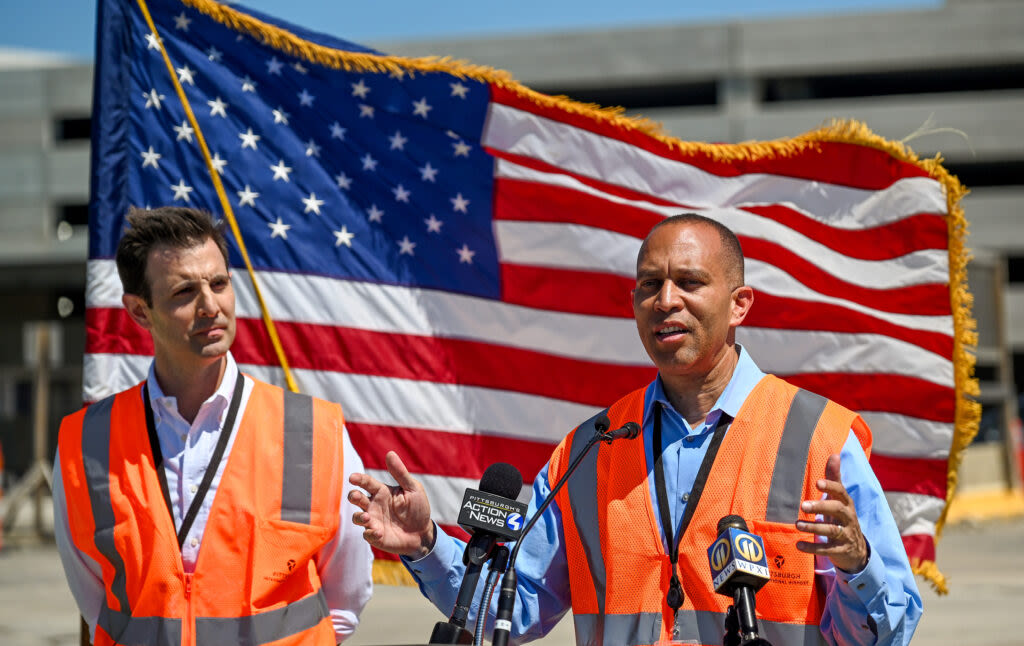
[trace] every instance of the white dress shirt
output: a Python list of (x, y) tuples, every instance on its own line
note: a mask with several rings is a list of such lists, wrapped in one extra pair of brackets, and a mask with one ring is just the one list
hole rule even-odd
[[(179, 530), (203, 478), (220, 436), (232, 395), (238, 378), (244, 378), (241, 403), (225, 451), (206, 495), (181, 548), (182, 563), (186, 574), (194, 571), (211, 507), (253, 387), (253, 381), (242, 376), (229, 352), (225, 372), (218, 390), (202, 404), (191, 425), (179, 414), (175, 397), (164, 395), (151, 364), (147, 382), (175, 526)], [(361, 530), (350, 521), (357, 508), (347, 501), (350, 473), (363, 471), (363, 463), (349, 441), (348, 432), (343, 432), (344, 467), (339, 530), (314, 558), (330, 613), (337, 641), (341, 642), (356, 629), (359, 614), (372, 594), (372, 555), (368, 544), (362, 539)], [(100, 566), (95, 560), (75, 547), (70, 531), (58, 455), (54, 468), (54, 523), (57, 545), (71, 591), (90, 630), (90, 637), (94, 639), (96, 623), (105, 595)], [(138, 432), (146, 432), (143, 424)]]

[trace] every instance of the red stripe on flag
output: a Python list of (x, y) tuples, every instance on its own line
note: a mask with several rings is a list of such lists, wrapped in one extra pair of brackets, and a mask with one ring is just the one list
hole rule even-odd
[(898, 221), (867, 229), (848, 229), (830, 226), (785, 206), (779, 205), (742, 206), (742, 210), (759, 215), (780, 223), (844, 255), (865, 260), (884, 260), (898, 258), (912, 252), (924, 249), (948, 249), (947, 226), (945, 218), (938, 214), (921, 214), (909, 216)]
[[(514, 438), (456, 433), (429, 429), (386, 426), (347, 421), (346, 426), (354, 446), (368, 469), (387, 469), (383, 458), (390, 449), (397, 451), (410, 472), (473, 479), (479, 479), (488, 466), (498, 462), (506, 462), (516, 467), (527, 481), (531, 481), (550, 456), (555, 444)], [(573, 429), (551, 429), (553, 435), (567, 433)]]
[(928, 534), (902, 535), (903, 543), (909, 559), (912, 565), (917, 566), (923, 561), (935, 561), (935, 543), (934, 536)]
[(872, 453), (870, 463), (881, 485), (883, 490), (926, 495), (945, 500), (947, 480), (947, 459), (914, 458), (889, 456)]
[[(603, 407), (621, 395), (649, 382), (656, 372), (652, 366), (625, 366), (560, 357), (529, 350), (474, 341), (372, 331), (330, 326), (279, 321), (275, 324), (292, 368), (350, 373), (510, 390)], [(148, 333), (132, 322), (124, 309), (91, 308), (86, 311), (87, 324), (96, 330), (87, 340), (86, 353), (152, 354)], [(232, 349), (237, 362), (258, 365), (276, 365), (276, 357), (261, 319), (238, 318), (238, 333)]]
[(754, 303), (744, 321), (743, 328), (763, 328), (792, 330), (827, 331), (832, 332), (883, 335), (911, 343), (945, 358), (951, 358), (953, 350), (952, 336), (938, 332), (925, 331), (897, 325), (870, 315), (834, 304), (808, 301), (778, 296), (755, 290)]
[(491, 84), (491, 96), (494, 101), (530, 113), (568, 124), (593, 133), (621, 141), (668, 159), (679, 160), (719, 176), (732, 177), (752, 173), (767, 173), (873, 190), (884, 189), (900, 179), (911, 177), (929, 177), (927, 171), (913, 164), (896, 159), (884, 151), (856, 144), (816, 141), (800, 150), (800, 141), (796, 139), (788, 141), (791, 150), (787, 154), (724, 158), (733, 145), (722, 145), (723, 158), (714, 159), (709, 151), (713, 144), (679, 142), (674, 146), (637, 130), (620, 128), (611, 123), (584, 115), (571, 113), (554, 106), (542, 106), (509, 90)]
[(768, 264), (777, 266), (809, 288), (819, 293), (855, 302), (881, 311), (920, 315), (950, 315), (951, 310), (948, 285), (944, 283), (920, 284), (888, 289), (877, 289), (860, 286), (833, 275), (806, 259), (794, 253), (782, 245), (765, 240), (739, 235), (745, 257), (760, 260)]
[(501, 267), (502, 277), (502, 301), (534, 308), (564, 312), (633, 319), (631, 290), (635, 287), (635, 279), (605, 273), (502, 263)]
[(953, 423), (956, 397), (954, 389), (914, 377), (885, 374), (822, 373), (802, 373), (779, 376), (792, 384), (828, 398), (852, 410), (895, 413), (945, 423)]
[(603, 229), (643, 239), (654, 225), (662, 220), (664, 216), (649, 210), (611, 202), (600, 197), (562, 187), (528, 181), (497, 178), (495, 182), (494, 201), (494, 216), (496, 220), (554, 222), (576, 224)]

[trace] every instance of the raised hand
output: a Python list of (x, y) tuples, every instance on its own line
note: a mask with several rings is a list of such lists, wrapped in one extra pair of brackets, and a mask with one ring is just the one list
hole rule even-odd
[(416, 559), (426, 555), (433, 546), (435, 535), (434, 525), (430, 517), (430, 504), (421, 483), (413, 478), (396, 452), (390, 450), (385, 457), (387, 469), (396, 482), (396, 486), (385, 485), (368, 474), (354, 472), (350, 477), (350, 482), (364, 491), (356, 489), (350, 492), (348, 500), (362, 510), (353, 514), (353, 523), (364, 528), (363, 537), (369, 544), (384, 551)]
[(869, 553), (867, 542), (861, 531), (853, 503), (840, 479), (840, 455), (834, 454), (827, 459), (824, 479), (818, 480), (817, 488), (827, 495), (823, 499), (802, 501), (801, 511), (822, 516), (822, 522), (796, 521), (796, 529), (827, 538), (825, 542), (797, 541), (797, 547), (800, 551), (829, 557), (834, 566), (851, 573), (860, 572), (867, 564)]

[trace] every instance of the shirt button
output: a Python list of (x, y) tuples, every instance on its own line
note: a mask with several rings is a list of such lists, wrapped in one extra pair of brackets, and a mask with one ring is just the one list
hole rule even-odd
[(689, 492), (686, 492), (681, 495), (681, 498), (683, 502), (687, 502), (690, 496)]
[(194, 494), (195, 493), (196, 493), (198, 488), (197, 485), (193, 484), (190, 487), (190, 492)]
[(190, 542), (190, 544), (192, 547), (196, 547), (198, 544), (198, 539), (196, 538), (192, 538)]

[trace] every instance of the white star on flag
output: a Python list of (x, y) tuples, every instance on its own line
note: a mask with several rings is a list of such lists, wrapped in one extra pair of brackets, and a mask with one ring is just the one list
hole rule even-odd
[(438, 172), (438, 169), (432, 167), (428, 161), (424, 166), (417, 169), (420, 171), (422, 180), (424, 181), (435, 182), (435, 179)]
[(223, 174), (224, 167), (228, 164), (227, 160), (220, 158), (219, 153), (214, 153), (210, 160), (211, 164), (214, 168), (218, 174)]
[(206, 102), (211, 107), (210, 115), (211, 117), (216, 116), (220, 116), (226, 118), (226, 112), (225, 110), (228, 104), (226, 103), (218, 96), (214, 100)]
[(178, 184), (169, 186), (174, 192), (174, 201), (182, 200), (187, 203), (190, 202), (190, 198), (189, 194), (194, 190), (192, 187), (185, 184), (183, 179), (180, 179)]
[(453, 204), (453, 210), (464, 213), (468, 213), (467, 208), (470, 202), (470, 200), (464, 198), (461, 193), (457, 193), (456, 197), (449, 199)]
[(292, 168), (286, 166), (282, 158), (277, 165), (271, 165), (270, 167), (274, 174), (273, 179), (276, 180), (282, 179), (286, 182), (290, 182), (289, 175), (292, 171)]
[(187, 17), (184, 11), (179, 15), (174, 17), (176, 29), (181, 30), (188, 31), (191, 19)]
[(443, 222), (437, 218), (434, 214), (430, 214), (429, 218), (424, 220), (427, 227), (427, 231), (430, 233), (440, 233)]
[(257, 83), (253, 80), (247, 75), (241, 79), (242, 87), (242, 92), (250, 92), (255, 93)]
[(363, 79), (359, 79), (358, 83), (351, 83), (352, 91), (352, 95), (359, 98), (365, 98), (371, 89), (365, 85)]
[(407, 254), (411, 256), (414, 255), (414, 251), (416, 243), (409, 240), (408, 236), (404, 236), (402, 240), (396, 241), (400, 248), (400, 255)]
[(165, 95), (157, 93), (156, 89), (151, 89), (149, 93), (144, 93), (143, 95), (146, 99), (146, 109), (153, 107), (160, 111), (161, 107), (161, 101), (165, 99)]
[(268, 70), (268, 74), (275, 75), (281, 75), (281, 70), (283, 67), (283, 63), (274, 56), (269, 60), (266, 63)]
[(320, 155), (321, 148), (314, 140), (310, 139), (306, 144), (306, 156), (315, 157), (319, 157)]
[(346, 131), (347, 129), (343, 127), (336, 121), (330, 125), (331, 137), (341, 140), (344, 140)]
[(246, 133), (239, 133), (239, 137), (243, 140), (241, 146), (243, 149), (247, 147), (257, 150), (257, 143), (261, 137), (253, 133), (251, 128), (249, 128)]
[(368, 210), (368, 220), (371, 222), (382, 222), (384, 211), (380, 209), (374, 204)]
[(307, 73), (308, 71), (300, 62), (296, 61), (292, 66), (296, 71), (303, 75)]
[(193, 75), (196, 71), (185, 65), (176, 69), (181, 84), (188, 84), (193, 86), (195, 85)]
[(374, 107), (370, 105), (366, 104), (359, 104), (360, 117), (373, 118), (374, 116)]
[(222, 53), (213, 46), (212, 46), (205, 52), (209, 61), (219, 63), (222, 59)]
[(457, 82), (449, 84), (451, 88), (451, 96), (456, 96), (462, 99), (466, 99), (466, 93), (468, 92), (469, 88), (460, 82)]
[(279, 106), (278, 108), (272, 111), (274, 118), (274, 124), (280, 123), (284, 125), (289, 125), (289, 114), (283, 108)]
[(147, 33), (145, 36), (147, 43), (147, 49), (154, 49), (158, 50), (160, 47), (160, 42), (156, 35), (152, 33)]
[(159, 169), (158, 160), (162, 158), (162, 155), (154, 151), (153, 147), (149, 145), (148, 151), (142, 151), (141, 154), (143, 158), (142, 167), (152, 166), (155, 169)]
[(291, 225), (285, 224), (279, 216), (275, 223), (268, 223), (268, 227), (272, 229), (271, 238), (281, 237), (282, 239), (287, 240), (287, 232), (291, 227)]
[(255, 200), (261, 195), (257, 192), (253, 191), (247, 183), (242, 191), (236, 191), (239, 198), (238, 206), (248, 206), (255, 207)]
[(193, 128), (184, 120), (180, 126), (174, 126), (173, 128), (177, 134), (176, 139), (177, 141), (186, 140), (188, 143), (192, 143), (192, 135), (194, 132)]
[(344, 190), (348, 190), (351, 186), (351, 179), (343, 172), (334, 177), (338, 187)]
[(350, 248), (352, 247), (352, 239), (354, 238), (354, 234), (348, 231), (346, 226), (343, 225), (339, 231), (332, 231), (336, 238), (335, 246), (345, 245)]
[(320, 207), (325, 203), (324, 200), (317, 199), (315, 193), (310, 193), (309, 198), (302, 198), (302, 201), (305, 205), (304, 213), (308, 213), (312, 212), (320, 216)]
[(476, 252), (469, 249), (465, 242), (462, 247), (458, 249), (456, 249), (456, 253), (459, 255), (460, 263), (472, 264), (472, 259)]
[(418, 101), (413, 102), (414, 108), (414, 114), (418, 115), (426, 119), (429, 111), (433, 108), (428, 103), (425, 96)]
[(452, 144), (454, 148), (454, 154), (457, 158), (459, 156), (468, 157), (470, 151), (472, 147), (464, 142), (460, 141)]
[(378, 162), (368, 153), (361, 158), (363, 170), (375, 171)]
[(411, 192), (403, 187), (400, 183), (399, 185), (392, 189), (392, 191), (395, 197), (396, 201), (408, 203)]
[(301, 106), (312, 107), (316, 97), (312, 95), (304, 88), (298, 96)]
[(392, 136), (388, 138), (390, 142), (390, 150), (404, 150), (404, 146), (408, 141), (408, 139), (402, 135), (400, 131), (396, 131)]

